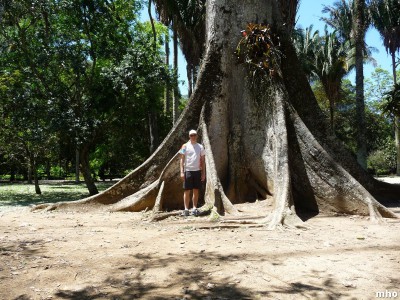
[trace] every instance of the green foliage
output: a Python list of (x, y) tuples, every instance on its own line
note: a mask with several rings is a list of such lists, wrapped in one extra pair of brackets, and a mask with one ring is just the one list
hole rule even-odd
[[(34, 160), (37, 168), (45, 164), (63, 165), (63, 174), (71, 171), (76, 149), (89, 149), (92, 166), (97, 170), (106, 168), (119, 173), (135, 167), (149, 155), (149, 111), (155, 111), (161, 138), (167, 134), (172, 123), (162, 112), (163, 83), (173, 73), (162, 62), (163, 54), (160, 50), (164, 42), (159, 38), (156, 51), (151, 50), (151, 27), (138, 21), (138, 14), (143, 1), (122, 0), (110, 1), (97, 0), (93, 1), (65, 0), (55, 2), (51, 0), (29, 1), (6, 1), (3, 9), (0, 36), (0, 112), (0, 161), (4, 166), (0, 172), (8, 172), (11, 168), (25, 173), (29, 162)], [(156, 24), (156, 29), (160, 34), (167, 29), (160, 24)], [(18, 162), (21, 166), (12, 166)]]
[[(379, 108), (379, 103), (374, 100), (373, 95), (378, 96), (378, 94), (373, 94), (369, 92), (366, 95), (366, 112), (367, 137), (366, 135), (367, 151), (370, 153), (380, 150), (387, 151), (388, 147), (384, 146), (394, 140), (393, 126), (389, 119), (384, 116)], [(356, 120), (355, 116), (356, 112), (355, 95), (355, 88), (348, 79), (344, 81), (341, 87), (343, 97), (341, 102), (337, 106), (337, 112), (335, 115), (335, 132), (339, 139), (344, 142), (345, 146), (354, 153), (356, 153), (356, 140), (357, 136), (356, 127)], [(328, 116), (329, 110), (329, 103), (321, 83), (317, 80), (312, 86), (314, 93), (321, 108)], [(372, 89), (377, 90), (378, 88), (374, 85), (369, 85), (368, 90)], [(368, 81), (373, 82), (379, 85), (379, 81)]]
[(350, 55), (351, 51), (350, 42), (342, 42), (337, 31), (329, 33), (326, 26), (324, 35), (320, 35), (318, 31), (312, 32), (312, 26), (304, 31), (299, 29), (295, 33), (293, 37), (293, 41), (298, 55), (302, 61), (303, 70), (308, 76), (310, 80), (314, 80), (318, 79), (321, 83), (326, 96), (329, 101), (330, 111), (330, 116), (332, 127), (335, 123), (335, 119), (334, 115), (336, 112), (336, 105), (342, 101), (344, 96), (341, 89), (343, 79), (354, 66)]
[(377, 175), (386, 175), (394, 172), (396, 165), (396, 148), (393, 139), (387, 138), (384, 145), (382, 145), (382, 148), (374, 151), (369, 155), (367, 160), (368, 168), (370, 171)]
[(389, 115), (391, 115), (395, 117), (400, 117), (400, 84), (396, 84), (391, 91), (386, 92), (384, 95), (384, 100), (381, 105), (381, 108), (383, 112)]
[(400, 50), (400, 2), (397, 0), (371, 0), (370, 3), (369, 11), (372, 19), (373, 25), (379, 32), (383, 40), (383, 44), (387, 51), (389, 53), (394, 56), (396, 52)]

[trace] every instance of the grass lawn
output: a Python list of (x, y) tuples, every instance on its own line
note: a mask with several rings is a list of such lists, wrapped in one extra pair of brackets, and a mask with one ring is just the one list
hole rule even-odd
[[(81, 199), (90, 195), (84, 183), (64, 182), (56, 181), (52, 182), (47, 180), (45, 184), (40, 184), (42, 194), (40, 195), (35, 194), (35, 188), (33, 184), (21, 183), (0, 183), (0, 210), (2, 206), (27, 206), (35, 204), (48, 203), (53, 203), (61, 201), (71, 201)], [(116, 182), (100, 182), (95, 184), (99, 191), (103, 191), (115, 183)]]

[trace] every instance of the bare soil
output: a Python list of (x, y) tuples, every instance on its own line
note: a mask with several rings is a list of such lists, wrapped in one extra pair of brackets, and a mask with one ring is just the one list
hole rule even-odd
[[(209, 216), (199, 217), (173, 217), (157, 222), (148, 222), (150, 213), (110, 213), (99, 211), (73, 212), (63, 211), (43, 212), (32, 212), (27, 208), (9, 208), (0, 211), (0, 299), (269, 299), (376, 299), (382, 296), (378, 292), (391, 293), (391, 299), (400, 298), (400, 219), (387, 219), (381, 224), (372, 223), (368, 217), (339, 215), (335, 216), (318, 215), (305, 221), (306, 229), (289, 229), (270, 231), (263, 226), (216, 221), (210, 221)], [(242, 219), (261, 220), (272, 208), (271, 202), (266, 200), (254, 203), (237, 205), (243, 214)], [(390, 208), (400, 215), (400, 207)]]

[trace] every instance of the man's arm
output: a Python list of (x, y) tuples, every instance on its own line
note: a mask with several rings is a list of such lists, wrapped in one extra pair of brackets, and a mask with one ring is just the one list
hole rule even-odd
[(182, 154), (180, 156), (180, 176), (183, 181), (184, 179), (184, 162), (185, 156), (186, 155)]

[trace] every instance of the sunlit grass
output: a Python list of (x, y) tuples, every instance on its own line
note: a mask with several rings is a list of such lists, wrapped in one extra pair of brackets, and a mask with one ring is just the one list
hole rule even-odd
[[(58, 182), (50, 183), (46, 182), (46, 184), (40, 184), (42, 194), (38, 196), (35, 192), (35, 188), (33, 184), (19, 183), (0, 183), (0, 206), (28, 206), (34, 204), (49, 203), (53, 203), (61, 201), (71, 201), (81, 199), (89, 196), (85, 183), (61, 182), (63, 183)], [(95, 183), (99, 191), (103, 191), (112, 185), (114, 183), (108, 182)]]

